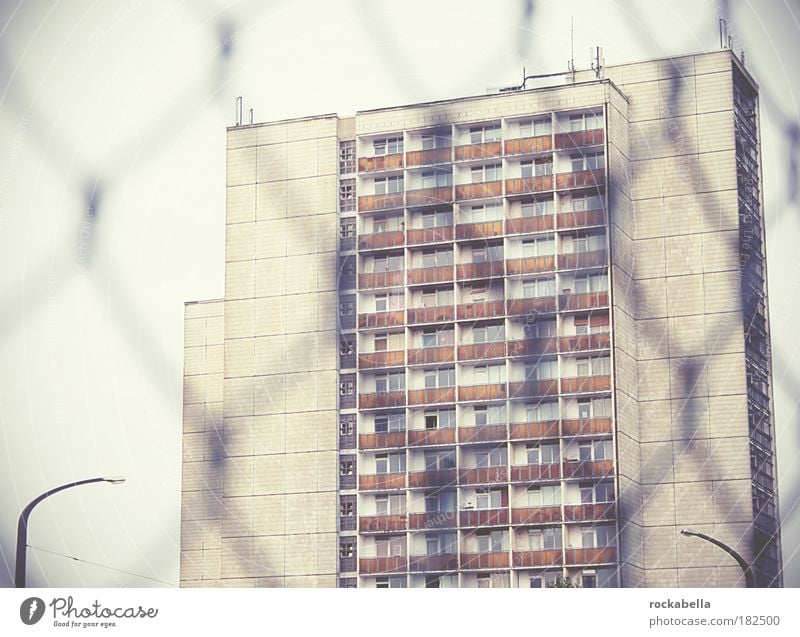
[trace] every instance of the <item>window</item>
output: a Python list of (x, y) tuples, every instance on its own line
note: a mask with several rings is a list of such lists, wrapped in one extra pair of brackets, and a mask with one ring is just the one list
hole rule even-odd
[(560, 549), (562, 545), (562, 535), (560, 526), (555, 528), (537, 529), (532, 529), (528, 531), (528, 544), (529, 550), (534, 551)]
[(558, 366), (557, 361), (539, 361), (538, 363), (532, 364), (526, 364), (525, 371), (526, 380), (550, 380), (558, 377)]
[(539, 487), (529, 487), (527, 490), (527, 502), (529, 507), (546, 507), (559, 506), (561, 501), (561, 490), (560, 486), (543, 486)]
[(436, 493), (429, 493), (425, 494), (425, 511), (429, 513), (450, 512), (455, 512), (457, 500), (455, 491), (443, 491)]
[(502, 165), (498, 163), (481, 166), (474, 166), (471, 170), (471, 179), (472, 183), (476, 183), (498, 181), (502, 179)]
[(551, 215), (554, 213), (554, 201), (551, 199), (542, 199), (538, 200), (534, 200), (533, 202), (523, 203), (521, 207), (522, 215), (524, 217), (529, 217)]
[(452, 428), (456, 426), (456, 414), (455, 410), (448, 410), (428, 411), (424, 412), (424, 420), (426, 429)]
[(616, 534), (613, 526), (604, 525), (599, 526), (585, 527), (580, 527), (582, 547), (586, 548), (605, 547), (615, 546)]
[(585, 573), (581, 575), (581, 586), (584, 588), (597, 588), (597, 575)]
[(539, 320), (537, 321), (525, 323), (524, 328), (526, 338), (534, 338), (538, 339), (545, 338), (550, 338), (556, 336), (556, 322), (552, 320)]
[(472, 259), (472, 263), (479, 263), (493, 261), (503, 261), (503, 247), (502, 243), (497, 245), (491, 245), (487, 246), (473, 247), (471, 253)]
[(499, 124), (491, 124), (487, 125), (470, 127), (469, 131), (471, 144), (477, 144), (494, 141), (499, 141), (501, 138), (501, 130)]
[(480, 327), (474, 327), (472, 333), (473, 337), (473, 341), (475, 344), (488, 342), (494, 342), (503, 341), (505, 338), (505, 331), (503, 323), (496, 325), (488, 325)]
[(453, 249), (440, 249), (438, 250), (434, 250), (424, 251), (422, 254), (423, 268), (429, 268), (453, 265)]
[(476, 509), (482, 510), (489, 509), (496, 509), (502, 507), (503, 493), (503, 489), (496, 489), (480, 488), (476, 490)]
[(375, 456), (376, 474), (396, 473), (401, 473), (406, 471), (406, 458), (404, 453), (395, 453), (393, 454), (379, 454)]
[(543, 158), (530, 161), (522, 161), (520, 165), (521, 167), (521, 177), (526, 178), (534, 176), (538, 176), (553, 175), (553, 163), (551, 158)]
[(454, 300), (454, 293), (452, 288), (447, 289), (429, 290), (424, 291), (422, 295), (422, 308), (444, 306), (453, 304)]
[(473, 410), (475, 418), (475, 425), (479, 426), (501, 424), (505, 424), (507, 419), (506, 416), (506, 409), (505, 405), (498, 405), (494, 406), (475, 406)]
[(422, 334), (422, 347), (424, 348), (454, 345), (454, 330), (450, 329), (444, 329), (426, 328)]
[(395, 515), (404, 515), (406, 510), (405, 494), (380, 494), (375, 496), (375, 505), (376, 515), (380, 516)]
[(340, 476), (344, 477), (354, 475), (355, 467), (355, 461), (351, 458), (345, 458), (340, 461)]
[(596, 153), (577, 154), (573, 154), (570, 156), (571, 162), (571, 168), (573, 172), (578, 172), (588, 170), (600, 169), (604, 167), (604, 156), (602, 152), (594, 152)]
[(520, 122), (520, 137), (536, 137), (540, 136), (551, 135), (552, 131), (552, 125), (550, 117), (546, 117), (544, 118), (537, 118), (532, 121)]
[(504, 216), (503, 205), (500, 203), (489, 203), (485, 204), (472, 205), (467, 208), (462, 209), (462, 213), (464, 217), (464, 222), (476, 223), (501, 220)]
[(403, 269), (403, 255), (383, 255), (374, 257), (372, 261), (374, 273), (378, 273), (398, 271)]
[(373, 150), (375, 156), (398, 154), (403, 152), (403, 139), (401, 135), (397, 137), (394, 137), (382, 139), (377, 139), (373, 141)]
[(595, 398), (593, 399), (580, 399), (577, 401), (578, 411), (578, 418), (582, 419), (607, 417), (611, 416), (611, 398)]
[(426, 134), (422, 135), (422, 150), (429, 150), (441, 148), (447, 148), (451, 146), (451, 135), (449, 131), (441, 131), (443, 132), (432, 134)]
[(503, 364), (498, 364), (494, 365), (490, 365), (476, 366), (473, 371), (474, 373), (474, 377), (473, 384), (477, 385), (500, 384), (506, 382), (506, 366)]
[(395, 351), (403, 349), (404, 345), (404, 333), (376, 333), (374, 336), (374, 352), (387, 351)]
[(340, 317), (351, 317), (355, 316), (355, 307), (356, 303), (355, 296), (351, 295), (352, 296), (343, 296), (339, 297), (339, 313)]
[(354, 335), (341, 334), (339, 340), (339, 352), (342, 356), (346, 356), (354, 354), (355, 348)]
[(374, 426), (375, 433), (400, 432), (405, 431), (405, 412), (395, 412), (393, 413), (375, 415)]
[(506, 573), (493, 573), (489, 574), (479, 574), (476, 579), (477, 583), (477, 588), (509, 588), (510, 585), (509, 580), (509, 575)]
[(571, 210), (574, 211), (595, 210), (599, 210), (603, 209), (603, 198), (599, 195), (584, 195), (582, 196), (576, 195), (571, 196)]
[(523, 294), (524, 298), (538, 298), (555, 296), (555, 278), (549, 278), (547, 279), (539, 279), (524, 281), (523, 284)]
[(340, 220), (340, 244), (342, 245), (342, 249), (353, 249), (356, 235), (356, 224), (354, 218), (345, 218)]
[(590, 130), (602, 127), (602, 113), (587, 113), (583, 114), (569, 115), (570, 132), (574, 132), (586, 130)]
[(355, 544), (352, 540), (344, 540), (340, 542), (339, 552), (340, 558), (350, 558), (354, 556)]
[(452, 173), (444, 170), (437, 170), (433, 171), (423, 171), (421, 177), (423, 189), (429, 188), (446, 187), (452, 185)]
[(407, 585), (405, 576), (391, 576), (389, 577), (376, 577), (375, 582), (376, 588), (380, 589), (397, 588), (406, 588)]
[[(355, 501), (351, 497), (347, 496), (342, 496), (340, 503), (340, 517), (350, 517), (355, 515)], [(348, 557), (347, 555), (342, 557)]]
[(355, 172), (356, 149), (354, 140), (348, 140), (339, 142), (339, 174), (347, 174)]
[(344, 212), (355, 211), (356, 193), (355, 179), (344, 179), (339, 181), (339, 211)]
[(433, 471), (454, 469), (456, 466), (456, 453), (454, 449), (449, 451), (435, 451), (425, 452), (424, 455), (425, 471)]
[(494, 552), (498, 552), (508, 550), (508, 538), (507, 531), (499, 530), (493, 530), (491, 531), (480, 531), (476, 533), (477, 549), (479, 553)]
[(375, 311), (378, 312), (390, 311), (403, 309), (404, 305), (404, 296), (402, 292), (396, 293), (380, 294), (375, 296)]
[(425, 536), (426, 546), (426, 555), (430, 556), (447, 555), (452, 555), (457, 553), (457, 533), (442, 533), (440, 534), (428, 534)]
[(405, 376), (404, 372), (394, 372), (375, 376), (375, 393), (397, 392), (405, 390)]
[(403, 219), (402, 215), (393, 215), (389, 216), (385, 216), (375, 217), (372, 221), (372, 232), (377, 233), (392, 231), (398, 231), (403, 229)]
[(355, 432), (355, 422), (348, 420), (344, 420), (340, 422), (340, 436), (352, 436)]
[(355, 386), (355, 381), (351, 379), (344, 379), (340, 380), (339, 387), (339, 392), (340, 396), (351, 396), (354, 394)]
[(526, 406), (526, 415), (529, 422), (540, 422), (556, 420), (559, 418), (559, 407), (557, 402), (544, 402), (537, 405), (530, 405)]
[(449, 387), (455, 386), (455, 372), (454, 368), (442, 368), (440, 369), (426, 370), (424, 373), (424, 385), (426, 389)]
[(475, 451), (476, 463), (477, 468), (481, 468), (501, 466), (507, 465), (507, 449), (504, 447), (499, 447), (497, 448)]
[(422, 216), (422, 228), (430, 228), (453, 225), (453, 216), (452, 211), (436, 211), (434, 212), (424, 213)]
[(578, 294), (593, 292), (607, 291), (608, 287), (608, 277), (604, 274), (580, 276), (575, 277), (575, 292)]
[(403, 184), (403, 176), (391, 176), (389, 177), (374, 179), (374, 194), (378, 195), (398, 193), (402, 193), (404, 189)]
[(598, 440), (592, 441), (581, 442), (578, 446), (580, 461), (589, 461), (608, 460), (612, 458), (613, 450), (611, 440)]
[(556, 464), (560, 462), (560, 452), (558, 444), (534, 444), (526, 446), (527, 458), (527, 465)]
[(613, 483), (609, 482), (602, 482), (597, 484), (589, 483), (582, 483), (579, 485), (581, 504), (607, 503), (614, 501), (614, 490)]
[(555, 240), (551, 237), (547, 237), (537, 239), (522, 241), (522, 251), (523, 257), (533, 257), (552, 256), (555, 252)]
[(598, 375), (606, 375), (610, 374), (610, 357), (587, 357), (576, 359), (576, 373), (578, 377), (582, 377)]

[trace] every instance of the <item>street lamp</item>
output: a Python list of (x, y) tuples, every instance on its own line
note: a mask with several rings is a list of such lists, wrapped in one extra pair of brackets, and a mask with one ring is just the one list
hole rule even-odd
[(25, 507), (20, 515), (18, 523), (16, 557), (15, 588), (25, 588), (26, 582), (27, 542), (28, 519), (33, 509), (44, 499), (58, 492), (74, 487), (99, 482), (106, 482), (112, 484), (120, 484), (126, 481), (123, 476), (108, 476), (82, 480), (65, 484), (47, 491), (37, 497)]
[(680, 529), (680, 534), (688, 537), (693, 536), (698, 537), (711, 543), (721, 548), (734, 558), (741, 568), (744, 574), (747, 589), (755, 587), (754, 577), (749, 564), (744, 559), (741, 555), (729, 546), (718, 540), (706, 534), (687, 528)]

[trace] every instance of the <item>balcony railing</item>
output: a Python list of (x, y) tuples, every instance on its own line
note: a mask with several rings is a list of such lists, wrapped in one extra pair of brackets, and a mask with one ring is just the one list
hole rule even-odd
[(406, 443), (406, 432), (382, 432), (380, 433), (375, 433), (359, 434), (359, 449), (393, 448), (404, 447)]
[(362, 516), (359, 519), (359, 532), (365, 532), (401, 531), (406, 530), (407, 526), (406, 515), (401, 514), (395, 515), (384, 515)]
[(359, 318), (358, 323), (360, 328), (381, 327), (400, 326), (404, 325), (404, 320), (405, 312), (401, 310), (397, 311), (380, 312), (365, 314), (359, 314)]
[(359, 288), (361, 289), (390, 287), (403, 285), (403, 270), (373, 273), (363, 273), (359, 274)]
[(568, 522), (588, 522), (600, 520), (607, 520), (614, 519), (615, 515), (615, 504), (612, 502), (608, 503), (592, 504), (568, 505), (564, 505), (564, 520)]
[(415, 151), (410, 151), (406, 152), (406, 166), (409, 167), (435, 165), (435, 164), (448, 163), (452, 162), (452, 147), (439, 148)]
[(460, 513), (460, 526), (480, 526), (503, 525), (507, 525), (509, 521), (509, 513), (507, 508), (501, 508), (497, 509), (471, 510), (462, 510)]
[(577, 188), (603, 185), (605, 182), (605, 169), (594, 169), (574, 172), (563, 173), (556, 175), (556, 187), (559, 189)]
[(595, 333), (591, 334), (562, 337), (559, 340), (561, 352), (567, 352), (584, 351), (598, 349), (604, 349), (610, 347), (610, 334), (606, 332), (604, 333)]
[(560, 463), (551, 463), (549, 464), (538, 464), (530, 465), (512, 466), (511, 471), (511, 479), (515, 482), (525, 482), (560, 479)]
[(547, 215), (527, 217), (516, 217), (507, 219), (505, 223), (506, 227), (506, 234), (532, 233), (553, 230), (554, 226), (554, 219), (552, 214)]
[(401, 406), (405, 406), (406, 402), (406, 396), (404, 391), (395, 391), (391, 392), (387, 392), (367, 394), (359, 394), (359, 407), (365, 409), (389, 407)]
[(593, 376), (586, 376), (561, 379), (561, 389), (562, 393), (576, 393), (602, 391), (611, 390), (610, 375), (595, 375)]
[(454, 554), (448, 555), (435, 555), (429, 556), (425, 555), (419, 556), (411, 556), (410, 561), (410, 572), (417, 572), (440, 571), (458, 571), (458, 557)]
[(592, 548), (566, 549), (565, 556), (567, 565), (600, 564), (616, 562), (616, 547), (599, 547), (597, 548)]
[(486, 261), (484, 262), (461, 264), (457, 265), (457, 276), (459, 280), (466, 279), (476, 278), (499, 277), (504, 275), (504, 261)]
[(547, 152), (553, 149), (552, 139), (550, 135), (530, 137), (513, 139), (505, 141), (505, 155), (526, 154)]
[(606, 250), (596, 250), (598, 251), (579, 252), (559, 255), (558, 261), (560, 269), (575, 269), (582, 268), (603, 266), (607, 263)]
[(359, 559), (359, 573), (364, 574), (375, 574), (401, 572), (406, 571), (407, 565), (406, 555), (401, 556), (366, 558)]
[(504, 424), (496, 425), (484, 425), (472, 427), (460, 427), (458, 430), (459, 442), (463, 443), (505, 441), (508, 437), (508, 427)]
[(455, 147), (455, 160), (457, 161), (478, 159), (497, 158), (501, 157), (502, 151), (501, 142), (489, 142), (477, 144), (462, 145)]
[(412, 324), (451, 321), (454, 320), (455, 314), (454, 306), (451, 305), (447, 306), (440, 306), (421, 308), (408, 308), (408, 323)]
[(430, 511), (422, 513), (409, 513), (409, 529), (416, 530), (443, 529), (456, 527), (457, 519), (457, 511)]
[(510, 427), (510, 437), (514, 440), (554, 438), (559, 436), (559, 432), (558, 421), (545, 421), (541, 422), (521, 423), (512, 423)]
[(512, 524), (518, 525), (535, 524), (544, 524), (561, 522), (561, 506), (548, 506), (546, 507), (536, 507), (516, 508), (512, 509)]
[(504, 340), (499, 342), (481, 343), (469, 345), (462, 345), (458, 347), (458, 357), (460, 361), (467, 360), (484, 359), (501, 358), (506, 355), (506, 344)]
[(406, 205), (409, 207), (416, 207), (443, 204), (453, 202), (453, 190), (452, 186), (445, 186), (441, 187), (425, 188), (406, 191)]
[(542, 175), (538, 176), (507, 179), (505, 183), (506, 194), (510, 196), (515, 195), (525, 194), (549, 191), (553, 189), (553, 175)]
[(395, 193), (375, 195), (366, 195), (358, 197), (358, 210), (363, 212), (399, 208), (403, 208), (403, 192)]
[(602, 128), (597, 129), (560, 133), (555, 134), (555, 147), (557, 150), (577, 148), (585, 146), (604, 144), (604, 132)]
[(408, 351), (408, 361), (409, 365), (418, 364), (436, 363), (451, 362), (455, 360), (454, 351), (454, 346), (443, 346), (439, 347), (431, 347), (412, 349)]
[(408, 474), (410, 488), (429, 487), (437, 487), (456, 486), (457, 474), (456, 469), (439, 469), (433, 470), (414, 472)]
[(557, 352), (557, 339), (554, 337), (545, 337), (543, 338), (534, 338), (519, 340), (509, 341), (508, 346), (508, 355), (512, 357), (517, 356), (525, 356), (538, 355)]
[(404, 233), (401, 231), (390, 231), (388, 232), (378, 232), (369, 234), (359, 235), (358, 240), (358, 245), (359, 249), (377, 249), (394, 247), (403, 245), (404, 241)]
[(596, 308), (608, 306), (608, 291), (598, 291), (600, 292), (562, 294), (559, 298), (559, 302), (561, 310), (579, 310)]
[(442, 282), (452, 282), (454, 277), (454, 270), (452, 265), (426, 268), (417, 268), (408, 270), (407, 277), (409, 284), (422, 284)]
[(418, 446), (435, 445), (454, 444), (456, 440), (456, 428), (440, 428), (442, 429), (412, 430), (408, 430), (408, 442), (409, 446)]
[(386, 473), (384, 474), (363, 474), (358, 476), (359, 489), (366, 490), (380, 490), (403, 489), (406, 485), (406, 473)]
[(446, 403), (455, 401), (455, 387), (446, 387), (444, 388), (433, 388), (413, 390), (409, 390), (408, 401), (411, 405)]
[(502, 220), (471, 223), (456, 224), (456, 239), (460, 240), (463, 239), (488, 238), (504, 235), (504, 224)]
[(407, 244), (412, 245), (445, 241), (452, 241), (454, 235), (453, 226), (443, 226), (439, 227), (416, 229), (407, 229)]
[(559, 228), (575, 228), (602, 225), (606, 225), (605, 212), (601, 209), (593, 210), (566, 212), (559, 213), (557, 216), (557, 224)]
[(513, 315), (519, 315), (533, 313), (548, 313), (556, 311), (556, 299), (553, 295), (552, 297), (540, 297), (532, 298), (510, 299), (507, 302), (508, 314)]
[(458, 319), (469, 319), (486, 318), (503, 316), (505, 313), (505, 302), (500, 300), (467, 304), (458, 305)]
[(498, 552), (476, 553), (466, 553), (462, 552), (461, 557), (461, 567), (464, 569), (489, 569), (504, 568), (509, 566), (509, 555), (507, 551), (502, 551)]
[(458, 387), (458, 399), (461, 401), (486, 400), (502, 399), (507, 398), (506, 383), (497, 383), (497, 384), (462, 386)]
[(397, 351), (384, 351), (358, 354), (358, 367), (364, 369), (382, 367), (403, 366), (405, 361), (405, 350), (399, 350)]
[(385, 155), (370, 157), (361, 157), (358, 161), (358, 168), (359, 172), (368, 172), (398, 169), (403, 167), (403, 153)]
[(612, 423), (611, 418), (587, 418), (585, 419), (568, 419), (562, 421), (562, 430), (564, 436), (579, 436), (588, 435), (611, 434), (612, 430)]
[(544, 380), (531, 380), (519, 382), (512, 382), (509, 386), (509, 392), (511, 397), (522, 398), (530, 397), (551, 396), (558, 395), (558, 383), (557, 379), (546, 379)]
[(459, 472), (459, 483), (463, 485), (480, 484), (501, 483), (508, 482), (508, 470), (506, 466), (498, 466), (496, 467), (489, 467), (464, 469)]
[(513, 551), (513, 567), (542, 567), (562, 565), (562, 553), (561, 549), (546, 549), (548, 550), (526, 551)]
[(455, 199), (458, 201), (487, 198), (501, 197), (503, 193), (502, 181), (498, 181), (484, 182), (456, 185), (455, 190)]
[(563, 462), (563, 470), (565, 478), (603, 478), (613, 475), (613, 461), (609, 459), (605, 460), (585, 461), (571, 461), (567, 460)]
[(555, 270), (555, 256), (544, 256), (540, 257), (530, 257), (513, 259), (507, 260), (506, 269), (509, 275), (530, 273), (549, 272)]

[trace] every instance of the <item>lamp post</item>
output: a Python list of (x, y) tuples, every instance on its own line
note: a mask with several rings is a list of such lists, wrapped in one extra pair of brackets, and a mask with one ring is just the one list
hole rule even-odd
[(126, 481), (124, 477), (97, 477), (65, 484), (49, 490), (38, 496), (25, 507), (20, 515), (18, 523), (16, 556), (15, 587), (20, 588), (25, 588), (26, 582), (27, 542), (28, 519), (32, 511), (41, 501), (58, 492), (74, 487), (99, 482), (106, 482), (112, 484), (120, 484)]
[(687, 528), (683, 528), (680, 532), (681, 535), (689, 537), (694, 536), (707, 541), (721, 548), (734, 558), (741, 568), (744, 574), (747, 589), (755, 587), (754, 577), (749, 564), (739, 553), (729, 546), (718, 540), (706, 534)]

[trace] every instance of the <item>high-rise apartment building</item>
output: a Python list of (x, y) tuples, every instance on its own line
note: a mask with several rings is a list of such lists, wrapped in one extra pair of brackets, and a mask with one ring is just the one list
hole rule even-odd
[(364, 112), (345, 119), (332, 115), (233, 127), (228, 130), (225, 298), (186, 305), (181, 585), (378, 587), (743, 586), (742, 571), (728, 555), (710, 543), (678, 534), (688, 525), (736, 548), (752, 565), (759, 586), (781, 585), (756, 85), (735, 55), (724, 50), (566, 74), (562, 84)]

